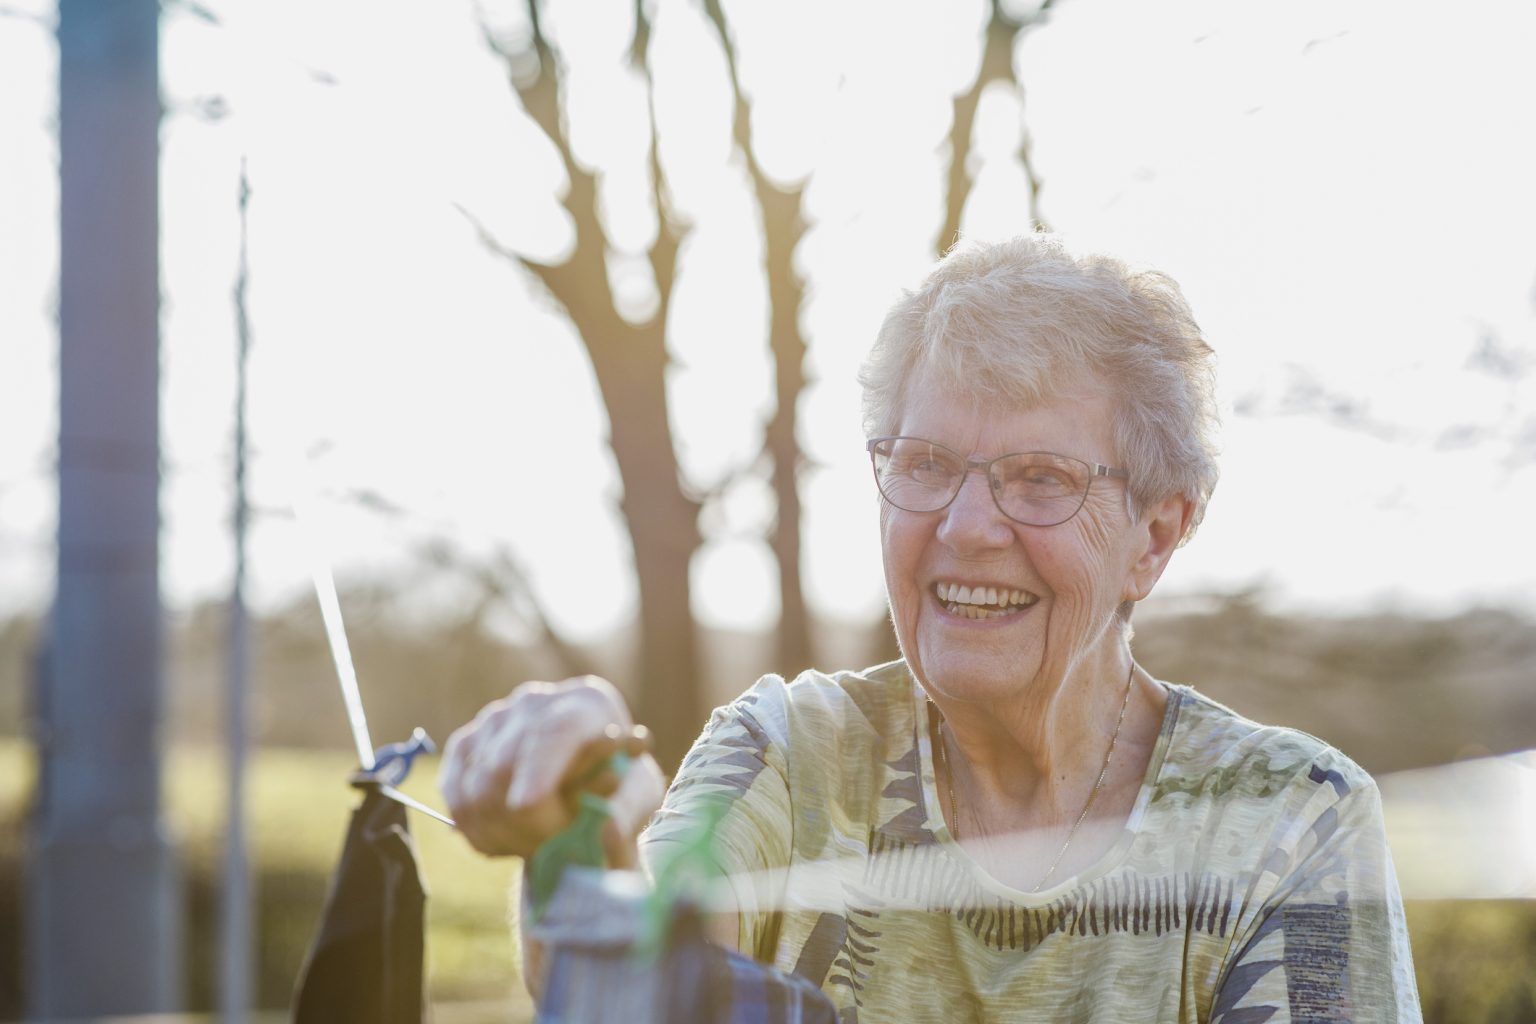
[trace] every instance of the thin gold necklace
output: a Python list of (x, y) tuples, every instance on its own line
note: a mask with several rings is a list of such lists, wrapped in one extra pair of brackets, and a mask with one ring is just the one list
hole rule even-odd
[[(1116, 745), (1128, 707), (1135, 667), (1134, 659), (1126, 680), (1125, 691), (1116, 725), (1106, 752), (1100, 774), (1080, 814), (1069, 831), (1066, 839), (1043, 876), (1028, 892), (1037, 893), (1053, 875), (1090, 810), (1108, 775)], [(950, 827), (955, 840), (960, 839), (958, 805), (955, 798), (954, 775), (948, 757), (942, 729), (944, 718), (930, 698), (929, 704), (937, 715), (936, 742), (937, 761), (945, 776), (947, 794), (954, 820)]]

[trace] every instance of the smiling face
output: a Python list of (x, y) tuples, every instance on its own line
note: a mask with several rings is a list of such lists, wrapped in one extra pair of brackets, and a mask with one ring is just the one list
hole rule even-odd
[[(906, 512), (882, 501), (881, 529), (886, 581), (897, 635), (912, 671), (934, 697), (989, 703), (1032, 693), (1047, 696), (1083, 661), (1121, 642), (1113, 614), (1122, 602), (1146, 597), (1173, 547), (1158, 535), (1156, 509), (1137, 522), (1130, 519), (1123, 482), (1096, 477), (1084, 505), (1069, 521), (1050, 527), (1033, 527), (1010, 520), (996, 506), (983, 473), (972, 472), (949, 507), (929, 513)], [(1016, 451), (1048, 451), (1110, 466), (1120, 465), (1113, 442), (1111, 405), (1099, 389), (1079, 388), (1023, 411), (985, 412), (943, 390), (918, 385), (895, 433), (934, 441), (972, 458), (989, 459)]]

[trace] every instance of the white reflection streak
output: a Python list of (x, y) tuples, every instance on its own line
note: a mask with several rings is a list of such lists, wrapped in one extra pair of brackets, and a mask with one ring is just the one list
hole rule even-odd
[[(1536, 749), (1526, 752), (1387, 774), (1378, 778), (1389, 846), (1404, 899), (1536, 899)], [(854, 854), (754, 873), (742, 873), (700, 884), (693, 895), (706, 910), (811, 911), (843, 913), (851, 898), (873, 897), (882, 910), (943, 910), (954, 897), (953, 873), (918, 861), (931, 855), (932, 847), (920, 846), (866, 857)], [(1072, 889), (1075, 879), (1065, 879), (1050, 890), (1059, 893)]]
[(1536, 898), (1536, 749), (1522, 752), (1388, 774), (1378, 779), (1391, 849), (1404, 897), (1421, 899), (1501, 899)]
[[(699, 884), (689, 895), (706, 911), (734, 912), (739, 910), (845, 913), (851, 905), (876, 907), (881, 911), (947, 912), (975, 907), (990, 907), (1017, 897), (1002, 883), (990, 887), (964, 866), (966, 859), (930, 843), (864, 856), (851, 853), (822, 860), (795, 863), (786, 868), (740, 873)], [(1124, 882), (1113, 869), (1103, 875), (1061, 877), (1040, 894), (1026, 897), (1042, 906), (1053, 902), (1080, 900), (1083, 887), (1105, 886), (1106, 895)], [(1009, 843), (1018, 843), (1021, 857), (1038, 856), (1039, 842), (1028, 842), (1026, 832), (992, 837), (986, 841), (991, 854), (1005, 860)], [(1194, 884), (1195, 878), (1179, 870), (1168, 878), (1183, 877), (1183, 885)], [(1179, 888), (1180, 897), (1195, 895)]]

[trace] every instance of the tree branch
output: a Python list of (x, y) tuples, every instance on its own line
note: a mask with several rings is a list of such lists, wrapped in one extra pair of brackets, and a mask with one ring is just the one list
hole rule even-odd
[[(1011, 83), (1022, 100), (1023, 90), (1013, 65), (1013, 52), (1022, 33), (1040, 23), (1055, 1), (1047, 0), (1026, 21), (1016, 21), (1003, 12), (1001, 0), (992, 0), (981, 60), (976, 77), (968, 91), (955, 97), (950, 137), (951, 164), (947, 178), (945, 219), (936, 239), (935, 249), (941, 255), (958, 241), (962, 216), (975, 182), (967, 166), (972, 148), (976, 115), (983, 92), (994, 80)], [(1021, 125), (1021, 142), (1018, 154), (1029, 184), (1031, 217), (1039, 231), (1047, 229), (1038, 204), (1042, 183), (1032, 163), (1027, 128)]]
[(560, 296), (550, 278), (554, 268), (548, 265), (530, 259), (517, 252), (498, 239), (476, 215), (461, 204), (454, 202), (453, 206), (473, 227), (481, 245), (496, 256), (521, 267), (538, 278), (549, 292), (559, 300)]
[(777, 657), (784, 670), (795, 670), (814, 661), (801, 576), (801, 509), (798, 485), (801, 456), (795, 429), (799, 398), (807, 384), (804, 368), (806, 345), (798, 323), (805, 287), (794, 265), (794, 254), (807, 228), (803, 215), (803, 182), (785, 189), (771, 181), (755, 156), (750, 123), (751, 109), (741, 86), (735, 50), (719, 0), (704, 0), (704, 7), (723, 48), (733, 99), (733, 137), (751, 178), (761, 214), (770, 308), (769, 343), (775, 370), (776, 410), (765, 428), (764, 450), (772, 459), (772, 485), (775, 493), (777, 514), (769, 536), (779, 572), (781, 605)]
[[(574, 222), (575, 238), (570, 256), (560, 265), (545, 265), (509, 251), (477, 224), (487, 248), (534, 273), (562, 306), (586, 349), (609, 421), (609, 442), (618, 466), (623, 495), (620, 506), (629, 533), (639, 591), (639, 679), (636, 714), (656, 732), (658, 755), (669, 768), (679, 761), (697, 733), (697, 715), (703, 713), (696, 627), (691, 609), (690, 562), (703, 541), (698, 528), (699, 505), (685, 493), (668, 411), (666, 380), (669, 361), (665, 330), (680, 237), (656, 154), (652, 117), (652, 183), (659, 199), (657, 239), (650, 254), (660, 298), (658, 314), (643, 323), (632, 323), (619, 314), (608, 278), (609, 246), (598, 206), (597, 179), (576, 161), (561, 103), (562, 70), (558, 53), (540, 24), (538, 0), (526, 0), (533, 37), (525, 50), (508, 50), (486, 29), (486, 42), (507, 66), (510, 81), (530, 116), (555, 147), (566, 168), (570, 187), (561, 201)], [(641, 10), (630, 52), (644, 60), (649, 41), (649, 24)]]
[(482, 593), (466, 623), (479, 628), (488, 610), (501, 602), (515, 610), (521, 619), (533, 629), (540, 643), (552, 653), (566, 676), (584, 675), (593, 671), (590, 660), (554, 628), (524, 569), (505, 545), (498, 546), (492, 561), (488, 564), (473, 560), (457, 550), (448, 541), (436, 540), (419, 545), (417, 554), (433, 568), (466, 576), (476, 584)]
[(664, 331), (670, 308), (670, 302), (675, 283), (678, 257), (681, 245), (690, 228), (678, 213), (659, 156), (654, 77), (649, 64), (650, 23), (644, 10), (645, 0), (634, 0), (635, 29), (630, 51), (631, 64), (641, 73), (645, 82), (648, 123), (648, 163), (651, 175), (653, 202), (657, 218), (657, 234), (647, 254), (660, 300), (656, 318)]
[[(539, 0), (527, 0), (534, 73), (520, 76), (519, 67), (528, 63), (529, 54), (511, 51), (500, 42), (481, 13), (480, 26), (486, 45), (506, 64), (509, 80), (527, 112), (557, 151), (567, 174), (568, 189), (561, 203), (572, 216), (578, 240), (572, 259), (560, 267), (550, 267), (518, 257), (522, 263), (536, 273), (569, 310), (574, 302), (591, 300), (587, 293), (596, 281), (602, 282), (601, 291), (607, 292), (605, 257), (609, 243), (597, 213), (597, 188), (595, 176), (578, 163), (562, 123), (562, 102), (559, 55), (543, 33), (539, 13)], [(597, 297), (611, 309), (611, 294)]]

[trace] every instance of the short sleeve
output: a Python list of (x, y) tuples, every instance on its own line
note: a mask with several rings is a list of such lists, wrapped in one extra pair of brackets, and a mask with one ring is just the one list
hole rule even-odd
[(1379, 793), (1370, 777), (1350, 763), (1347, 772), (1313, 763), (1303, 778), (1313, 789), (1293, 820), (1295, 828), (1276, 845), (1255, 887), (1262, 895), (1262, 906), (1236, 944), (1237, 953), (1222, 971), (1209, 1019), (1214, 1024), (1330, 1022), (1374, 1022), (1400, 1024), (1422, 1021), (1400, 892), (1386, 842)]
[(737, 947), (762, 959), (770, 958), (776, 941), (778, 896), (783, 887), (783, 873), (789, 862), (793, 835), (783, 730), (783, 679), (770, 675), (732, 704), (717, 709), (679, 768), (662, 805), (641, 837), (641, 859), (653, 876), (666, 862), (670, 853), (686, 842), (697, 824), (724, 809), (714, 831), (711, 853), (733, 893), (740, 917)]

